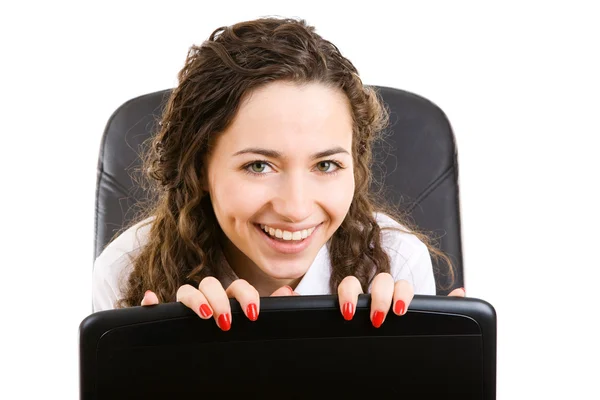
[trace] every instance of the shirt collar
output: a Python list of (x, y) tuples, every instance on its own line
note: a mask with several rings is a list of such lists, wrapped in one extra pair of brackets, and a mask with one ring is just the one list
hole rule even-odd
[(327, 244), (325, 244), (318, 253), (310, 267), (295, 289), (295, 292), (301, 295), (321, 295), (330, 294), (329, 284), (331, 275), (331, 270), (329, 260), (329, 254)]

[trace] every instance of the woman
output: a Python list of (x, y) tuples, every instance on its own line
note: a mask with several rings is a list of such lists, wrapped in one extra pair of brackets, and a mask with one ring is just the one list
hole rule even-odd
[(251, 321), (259, 317), (261, 296), (304, 294), (339, 294), (341, 314), (348, 320), (353, 317), (359, 293), (371, 292), (371, 321), (376, 328), (382, 325), (392, 304), (393, 313), (403, 316), (414, 294), (436, 294), (430, 254), (444, 259), (452, 272), (448, 258), (428, 243), (425, 236), (408, 229), (407, 223), (382, 207), (370, 192), (371, 148), (378, 133), (387, 125), (386, 113), (374, 91), (363, 85), (353, 64), (302, 20), (262, 19), (217, 29), (203, 45), (192, 47), (163, 115), (158, 134), (153, 138), (143, 166), (156, 197), (138, 221), (108, 245), (94, 265), (94, 310), (180, 301), (204, 318), (214, 318), (221, 330), (231, 329), (230, 297), (236, 298)]

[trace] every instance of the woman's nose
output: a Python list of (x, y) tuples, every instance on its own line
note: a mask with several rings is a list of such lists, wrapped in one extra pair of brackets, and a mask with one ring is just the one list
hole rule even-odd
[(279, 191), (273, 201), (274, 211), (280, 215), (284, 219), (295, 223), (303, 221), (308, 218), (311, 214), (314, 201), (314, 194), (311, 189), (309, 180), (300, 174), (286, 176), (284, 184), (280, 186)]

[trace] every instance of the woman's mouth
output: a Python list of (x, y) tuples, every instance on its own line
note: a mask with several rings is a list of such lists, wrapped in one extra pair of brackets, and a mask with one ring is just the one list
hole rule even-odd
[(285, 230), (277, 229), (261, 224), (260, 227), (264, 232), (272, 238), (276, 240), (287, 241), (300, 241), (305, 239), (313, 233), (317, 226), (307, 229), (300, 230), (292, 232)]
[(319, 224), (311, 228), (295, 231), (289, 231), (278, 229), (262, 224), (255, 224), (257, 230), (262, 231), (261, 235), (265, 240), (266, 244), (273, 250), (279, 253), (288, 254), (294, 254), (299, 253), (308, 248), (314, 236), (314, 232), (318, 230), (321, 224)]

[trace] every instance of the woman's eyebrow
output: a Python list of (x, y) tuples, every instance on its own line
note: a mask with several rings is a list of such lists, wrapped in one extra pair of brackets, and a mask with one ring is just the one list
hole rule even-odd
[[(271, 158), (278, 159), (284, 158), (280, 152), (263, 148), (248, 148), (235, 152), (233, 156), (236, 156), (246, 154), (256, 154)], [(313, 160), (329, 156), (336, 154), (344, 153), (349, 154), (349, 152), (340, 146), (329, 149), (313, 154), (311, 157)]]

